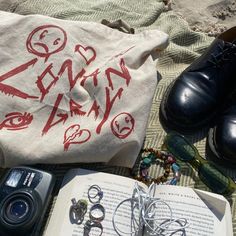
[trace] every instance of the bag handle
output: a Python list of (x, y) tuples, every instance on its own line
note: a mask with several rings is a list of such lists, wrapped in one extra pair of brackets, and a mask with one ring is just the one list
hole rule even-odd
[(111, 22), (107, 21), (109, 20), (103, 19), (101, 22), (101, 24), (103, 24), (111, 28), (116, 29), (117, 29), (122, 32), (130, 34), (134, 34), (135, 32), (134, 28), (132, 28), (126, 23), (122, 20), (121, 19)]

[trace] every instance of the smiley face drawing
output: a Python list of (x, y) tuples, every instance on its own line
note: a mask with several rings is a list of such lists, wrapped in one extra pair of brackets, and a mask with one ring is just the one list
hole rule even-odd
[(49, 56), (63, 50), (65, 47), (67, 41), (67, 37), (66, 33), (61, 27), (54, 25), (44, 25), (36, 28), (30, 33), (27, 39), (26, 44), (27, 49), (29, 52), (34, 54), (40, 57), (44, 57), (46, 62), (46, 60), (50, 57)]
[(111, 129), (114, 135), (119, 138), (122, 139), (123, 139), (129, 136), (132, 131), (133, 131), (135, 122), (134, 118), (128, 113), (124, 112), (123, 112), (114, 117), (111, 123)]

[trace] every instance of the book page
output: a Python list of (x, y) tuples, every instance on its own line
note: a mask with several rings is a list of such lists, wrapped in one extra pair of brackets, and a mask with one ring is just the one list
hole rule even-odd
[[(127, 198), (131, 198), (132, 196), (135, 180), (129, 178), (116, 175), (90, 171), (82, 169), (73, 169), (66, 175), (63, 181), (62, 187), (59, 193), (47, 228), (43, 236), (50, 236), (54, 235), (61, 236), (80, 236), (84, 235), (84, 227), (85, 223), (89, 218), (89, 210), (93, 204), (89, 202), (88, 197), (88, 191), (89, 187), (95, 184), (99, 186), (103, 192), (103, 196), (100, 203), (105, 209), (105, 218), (101, 223), (103, 227), (103, 235), (110, 236), (115, 236), (119, 235), (115, 231), (112, 222), (113, 213), (120, 202)], [(131, 206), (130, 202), (127, 202), (121, 206), (117, 212), (115, 219), (117, 227), (124, 232), (130, 232), (133, 223), (131, 213)], [(79, 225), (72, 223), (70, 219), (70, 208), (72, 204), (71, 202), (71, 198), (75, 198), (77, 202), (80, 199), (84, 199), (88, 201), (88, 207), (87, 213), (85, 215), (83, 222)], [(99, 235), (99, 233), (91, 231), (89, 235)], [(101, 230), (94, 228), (96, 232)], [(142, 188), (146, 188), (144, 184)], [(142, 235), (141, 231), (138, 235)]]
[[(178, 230), (170, 231), (159, 231), (163, 234), (160, 235), (171, 235), (202, 236), (233, 236), (232, 225), (231, 213), (229, 204), (223, 196), (204, 191), (184, 187), (174, 186), (161, 185), (156, 187), (155, 197), (162, 199), (167, 205), (160, 202), (158, 208), (158, 212), (154, 216), (160, 219), (158, 222), (160, 225), (164, 225), (170, 218), (170, 210), (168, 206), (170, 207), (172, 211), (172, 216), (174, 220), (178, 221), (169, 225), (169, 229), (174, 228), (172, 227), (178, 228), (182, 227), (184, 223), (183, 219), (186, 219), (189, 226), (185, 229), (177, 231)], [(143, 235), (150, 235), (150, 230), (148, 231), (148, 226), (146, 231)], [(183, 218), (179, 220), (179, 218)]]

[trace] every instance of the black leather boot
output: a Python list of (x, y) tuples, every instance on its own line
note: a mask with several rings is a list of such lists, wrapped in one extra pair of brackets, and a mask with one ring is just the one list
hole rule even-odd
[(225, 166), (232, 167), (236, 168), (236, 102), (235, 104), (228, 107), (222, 114), (218, 119), (218, 120), (215, 126), (209, 130), (207, 142), (208, 146), (207, 147), (207, 156), (214, 161), (215, 161)]
[(168, 128), (176, 130), (183, 133), (195, 131), (211, 124), (219, 111), (225, 103), (229, 95), (236, 90), (236, 26), (223, 33), (213, 41), (208, 50), (187, 68), (180, 75), (167, 89), (162, 99), (160, 110), (160, 119), (163, 125)]

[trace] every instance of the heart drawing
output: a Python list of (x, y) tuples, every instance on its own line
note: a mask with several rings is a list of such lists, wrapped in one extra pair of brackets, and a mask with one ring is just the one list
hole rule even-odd
[(94, 59), (95, 61), (96, 56), (96, 52), (93, 48), (89, 46), (85, 47), (79, 44), (75, 46), (75, 52), (78, 52), (85, 60), (87, 65), (89, 65)]
[(75, 124), (67, 128), (67, 129), (64, 134), (64, 143), (63, 141), (64, 147), (64, 151), (66, 151), (68, 150), (70, 145), (73, 144), (81, 144), (86, 142), (90, 139), (91, 135), (91, 132), (87, 129), (80, 129), (80, 125), (76, 124)]

